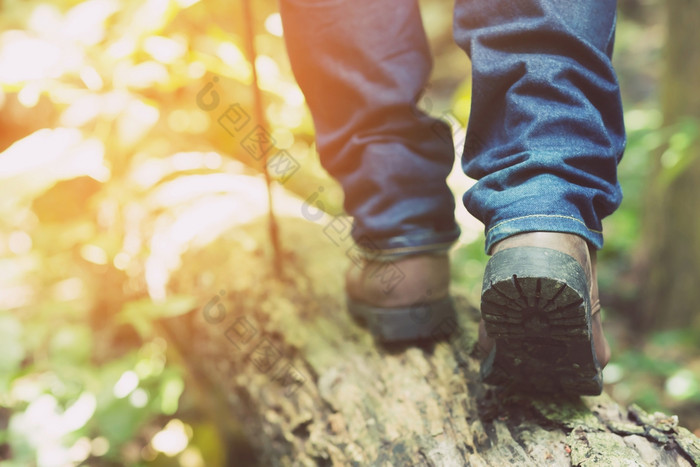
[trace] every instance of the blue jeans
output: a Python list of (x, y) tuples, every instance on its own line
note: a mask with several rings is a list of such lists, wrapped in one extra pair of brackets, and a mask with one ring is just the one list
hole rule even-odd
[[(616, 171), (626, 144), (619, 87), (611, 62), (616, 16), (616, 0), (455, 0), (454, 38), (472, 60), (472, 105), (462, 164), (466, 174), (478, 181), (463, 197), (465, 208), (485, 225), (487, 253), (494, 243), (515, 234), (533, 231), (569, 232), (583, 237), (597, 249), (603, 245), (601, 220), (618, 208), (622, 196)], [(370, 239), (375, 248), (397, 254), (444, 249), (456, 240), (460, 232), (454, 220), (454, 199), (445, 182), (455, 156), (448, 125), (419, 111), (417, 103), (430, 75), (432, 61), (416, 0), (279, 0), (291, 65), (313, 116), (322, 164), (345, 190), (345, 209), (355, 219), (353, 238)]]

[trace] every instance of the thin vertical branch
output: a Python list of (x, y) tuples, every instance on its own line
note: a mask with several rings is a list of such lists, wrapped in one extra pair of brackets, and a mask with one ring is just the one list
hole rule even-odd
[[(251, 0), (243, 0), (243, 17), (245, 25), (245, 43), (247, 55), (252, 69), (252, 85), (254, 96), (254, 117), (257, 123), (267, 132), (268, 127), (264, 113), (263, 106), (262, 96), (259, 84), (258, 76), (255, 64), (257, 56), (255, 45), (255, 29), (252, 9)], [(262, 160), (263, 165), (262, 169), (264, 174), (267, 189), (268, 203), (268, 231), (273, 250), (273, 259), (275, 272), (278, 276), (281, 275), (282, 262), (281, 247), (279, 237), (279, 228), (274, 212), (274, 206), (271, 185), (271, 180), (268, 168), (268, 155), (265, 153)]]

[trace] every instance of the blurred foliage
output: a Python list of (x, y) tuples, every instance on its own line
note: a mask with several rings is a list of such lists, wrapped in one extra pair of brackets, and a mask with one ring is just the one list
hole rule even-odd
[[(0, 296), (0, 466), (122, 465), (222, 465), (226, 449), (217, 427), (208, 419), (195, 392), (183, 395), (188, 376), (178, 363), (177, 354), (158, 330), (158, 320), (198, 308), (190, 297), (166, 297), (164, 287), (181, 254), (191, 242), (205, 243), (223, 230), (265, 213), (266, 201), (260, 161), (246, 151), (242, 140), (254, 129), (254, 122), (227, 128), (221, 122), (233, 106), (251, 115), (251, 63), (245, 58), (241, 2), (182, 0), (145, 0), (31, 1), (3, 0), (0, 21), (0, 127)], [(312, 124), (302, 97), (289, 72), (275, 2), (255, 0), (257, 63), (275, 152), (285, 150), (300, 164), (300, 173), (285, 186), (303, 196), (319, 184), (332, 185), (314, 157)], [(340, 196), (330, 188), (328, 205), (339, 208)]]
[[(126, 465), (188, 466), (221, 465), (229, 448), (203, 406), (204, 397), (179, 363), (177, 353), (160, 334), (158, 320), (198, 308), (189, 297), (165, 296), (168, 274), (179, 266), (179, 257), (190, 245), (206, 243), (223, 231), (264, 214), (267, 205), (260, 161), (247, 152), (243, 144), (255, 122), (233, 130), (224, 124), (240, 110), (252, 115), (251, 65), (245, 53), (240, 1), (157, 0), (2, 0), (0, 20), (0, 257), (0, 466)], [(601, 286), (611, 306), (605, 317), (611, 324), (614, 359), (606, 377), (619, 400), (640, 402), (648, 409), (695, 412), (693, 429), (700, 427), (700, 355), (697, 329), (660, 334), (643, 341), (623, 331), (638, 291), (633, 258), (639, 240), (640, 218), (651, 149), (672, 141), (664, 166), (669, 181), (687, 162), (687, 148), (698, 143), (698, 122), (689, 121), (664, 129), (655, 104), (656, 67), (662, 30), (654, 15), (645, 15), (635, 0), (622, 5), (635, 16), (620, 20), (617, 58), (626, 99), (629, 146), (619, 172), (626, 198), (619, 212), (606, 221), (607, 245), (601, 256)], [(332, 213), (340, 210), (343, 196), (321, 168), (315, 153), (311, 120), (288, 66), (275, 0), (255, 0), (257, 63), (273, 145), (271, 155), (285, 150), (301, 167), (293, 177), (272, 173), (286, 189), (304, 199), (323, 185), (324, 204)], [(450, 40), (451, 2), (425, 0), (426, 25), (436, 56), (436, 74), (421, 103), (429, 112), (449, 119), (458, 138), (467, 120), (471, 91), (467, 60)], [(462, 218), (464, 244), (454, 253), (455, 284), (472, 298), (478, 297), (484, 262), (483, 235), (470, 219)], [(457, 195), (467, 182), (458, 180), (454, 184)], [(278, 212), (295, 214), (282, 202)]]

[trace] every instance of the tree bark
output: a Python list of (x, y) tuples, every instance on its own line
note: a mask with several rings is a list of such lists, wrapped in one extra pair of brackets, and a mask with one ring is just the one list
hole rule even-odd
[(646, 310), (644, 324), (647, 329), (678, 328), (692, 325), (700, 316), (698, 304), (698, 285), (700, 281), (700, 217), (698, 213), (700, 198), (700, 96), (697, 89), (700, 75), (700, 2), (687, 0), (668, 0), (666, 4), (667, 18), (667, 35), (665, 53), (665, 66), (662, 84), (662, 108), (665, 126), (676, 131), (669, 143), (657, 156), (652, 172), (645, 230), (646, 243), (649, 249), (648, 277), (643, 300)]
[[(186, 315), (164, 321), (162, 326), (200, 387), (204, 387), (225, 432), (244, 431), (258, 465), (476, 465), (697, 465), (700, 460), (700, 441), (673, 418), (660, 414), (650, 416), (637, 407), (622, 410), (608, 397), (533, 397), (484, 386), (479, 379), (479, 356), (475, 345), (479, 312), (458, 295), (459, 327), (449, 340), (410, 347), (384, 348), (376, 345), (369, 334), (352, 320), (344, 310), (343, 272), (349, 260), (345, 249), (335, 245), (317, 225), (298, 220), (282, 220), (283, 244), (294, 251), (286, 254), (284, 280), (278, 280), (265, 259), (264, 222), (231, 232), (205, 248), (184, 255), (182, 266), (169, 283), (170, 291), (199, 297), (201, 306)], [(228, 465), (250, 465), (245, 461), (230, 459)]]

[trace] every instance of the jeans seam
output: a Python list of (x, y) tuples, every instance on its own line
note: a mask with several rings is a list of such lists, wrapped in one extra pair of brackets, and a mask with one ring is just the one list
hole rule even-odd
[(402, 247), (389, 248), (385, 249), (375, 250), (379, 253), (370, 253), (374, 250), (368, 250), (364, 248), (360, 247), (361, 250), (369, 253), (373, 257), (376, 255), (406, 255), (412, 253), (417, 253), (433, 251), (448, 250), (455, 243), (454, 239), (453, 241), (436, 243), (432, 244)]
[(583, 221), (577, 218), (570, 216), (565, 215), (545, 214), (534, 214), (532, 215), (522, 216), (506, 220), (500, 222), (488, 229), (486, 235), (498, 227), (511, 222), (523, 219), (538, 217), (553, 218), (560, 218), (572, 220), (577, 222), (581, 224), (588, 230), (594, 233), (601, 234), (604, 232), (597, 230), (589, 228)]

